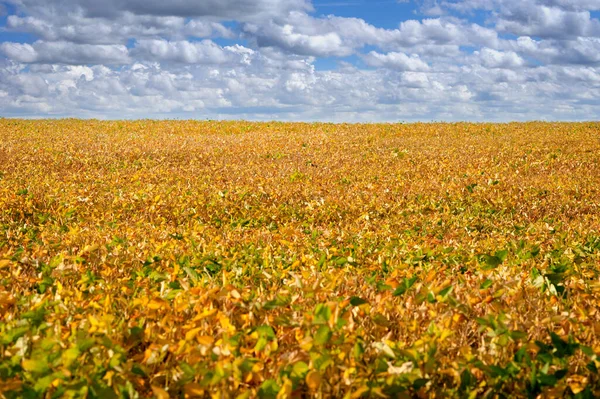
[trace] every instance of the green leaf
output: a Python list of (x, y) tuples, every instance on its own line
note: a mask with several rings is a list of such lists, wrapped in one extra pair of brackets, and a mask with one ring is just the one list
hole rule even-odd
[(91, 348), (96, 342), (93, 338), (84, 338), (77, 341), (77, 346), (80, 352), (84, 352)]
[(25, 319), (31, 320), (32, 324), (36, 326), (40, 325), (45, 319), (47, 312), (46, 308), (46, 304), (42, 304), (44, 305), (38, 307), (37, 309), (26, 312), (21, 315), (22, 318)]
[(450, 293), (452, 291), (453, 287), (451, 286), (447, 286), (439, 292), (439, 295), (443, 297)]
[(314, 315), (313, 324), (327, 324), (329, 321), (332, 315), (331, 310), (327, 304), (318, 304), (315, 308)]
[(504, 377), (508, 375), (507, 371), (503, 368), (496, 365), (490, 365), (489, 368), (492, 373), (492, 376), (495, 377)]
[(314, 336), (313, 340), (314, 344), (319, 345), (325, 345), (331, 339), (332, 333), (329, 327), (325, 325), (321, 325)]
[(41, 378), (38, 378), (35, 382), (34, 389), (39, 392), (43, 392), (47, 390), (50, 386), (55, 377), (52, 375), (48, 375)]
[(352, 355), (355, 360), (359, 360), (362, 359), (364, 352), (364, 347), (362, 343), (363, 342), (357, 341), (354, 345), (352, 351)]
[(556, 377), (553, 375), (543, 374), (541, 374), (537, 376), (537, 380), (540, 385), (543, 386), (555, 386), (558, 381)]
[(23, 326), (15, 328), (6, 331), (0, 335), (0, 344), (7, 345), (12, 343), (18, 340), (18, 338), (23, 337), (29, 330), (29, 326)]
[(145, 366), (142, 365), (137, 363), (134, 363), (131, 368), (131, 372), (136, 375), (143, 377), (147, 377), (147, 372), (146, 374)]
[(526, 346), (522, 346), (515, 354), (513, 358), (518, 363), (524, 363), (529, 364), (530, 360), (530, 356), (527, 352), (527, 350)]
[(582, 345), (580, 345), (580, 349), (583, 353), (592, 358), (596, 356), (596, 355), (593, 349), (590, 347)]
[(257, 340), (257, 342), (254, 348), (254, 351), (261, 351), (267, 346), (268, 342), (267, 338), (261, 337)]
[(260, 338), (264, 338), (270, 341), (275, 339), (276, 337), (275, 333), (271, 326), (266, 325), (262, 325), (258, 327), (255, 330)]
[(402, 282), (396, 289), (393, 293), (393, 296), (398, 296), (402, 295), (407, 291), (414, 285), (417, 280), (416, 276), (413, 277), (409, 279), (405, 278), (404, 278)]
[(274, 379), (268, 379), (262, 383), (258, 391), (258, 398), (263, 399), (275, 399), (281, 388)]
[(497, 267), (502, 263), (501, 259), (495, 256), (487, 255), (483, 255), (484, 261), (486, 265), (482, 268), (485, 270), (493, 269)]
[(560, 358), (565, 357), (572, 356), (575, 352), (575, 351), (580, 345), (576, 343), (569, 343), (563, 340), (554, 332), (550, 332), (551, 340), (554, 347), (556, 351), (556, 356)]
[(407, 288), (405, 285), (401, 285), (396, 288), (397, 289), (393, 292), (393, 296), (400, 296), (404, 294), (407, 290)]
[(508, 254), (508, 249), (497, 251), (494, 255), (484, 254), (483, 259), (486, 265), (483, 268), (483, 270), (488, 270), (493, 269), (497, 267), (503, 263), (506, 259)]
[(368, 301), (364, 299), (359, 297), (353, 296), (350, 300), (350, 304), (353, 306), (360, 306), (360, 305), (368, 303)]
[(504, 249), (504, 250), (497, 251), (494, 256), (501, 260), (501, 262), (504, 262), (506, 260), (508, 253), (508, 249)]
[(413, 383), (413, 388), (416, 390), (418, 390), (425, 386), (429, 380), (428, 379), (420, 378), (418, 379), (416, 379)]
[(378, 325), (385, 327), (389, 327), (391, 324), (387, 317), (380, 313), (376, 313), (372, 318), (373, 322)]
[(34, 374), (44, 374), (50, 371), (49, 365), (45, 359), (24, 359), (22, 362), (22, 366), (24, 370)]
[(527, 336), (527, 334), (523, 332), (516, 330), (510, 332), (510, 335), (513, 340), (517, 340), (526, 338)]
[(307, 364), (302, 361), (298, 361), (300, 362), (295, 363), (293, 367), (292, 366), (291, 378), (295, 380), (303, 380), (308, 372), (309, 369)]
[(460, 390), (463, 391), (467, 389), (477, 381), (470, 371), (468, 369), (464, 369), (462, 373), (460, 375), (460, 382), (461, 380), (460, 386)]
[(427, 296), (427, 301), (430, 303), (434, 303), (436, 302), (436, 298), (434, 293), (433, 292), (429, 292)]
[(348, 261), (347, 258), (343, 257), (337, 257), (333, 259), (336, 265), (342, 266), (349, 262)]
[(165, 297), (166, 300), (172, 300), (180, 293), (184, 291), (180, 289), (179, 289), (173, 289), (169, 291)]
[(487, 279), (480, 285), (480, 289), (486, 289), (492, 286), (493, 284), (493, 280)]
[(561, 370), (557, 370), (554, 374), (555, 377), (559, 380), (565, 377), (568, 373), (568, 369), (559, 369)]
[(80, 350), (76, 347), (72, 347), (62, 352), (61, 357), (62, 363), (64, 367), (70, 367), (80, 354)]

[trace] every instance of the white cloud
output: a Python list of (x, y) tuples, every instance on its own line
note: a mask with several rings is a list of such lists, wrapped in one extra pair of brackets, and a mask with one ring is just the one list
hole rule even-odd
[(375, 67), (380, 67), (393, 69), (403, 71), (425, 71), (429, 70), (429, 66), (425, 62), (421, 60), (419, 56), (415, 54), (409, 56), (403, 53), (393, 52), (382, 54), (372, 51), (362, 57), (368, 65)]
[(172, 42), (164, 40), (153, 40), (146, 39), (136, 42), (131, 54), (137, 58), (162, 62), (171, 62), (189, 64), (216, 64), (249, 63), (254, 51), (250, 49), (237, 45), (224, 48), (209, 40), (204, 40), (200, 42), (178, 41)]
[(122, 45), (102, 45), (76, 44), (65, 42), (51, 42), (37, 41), (31, 45), (7, 42), (0, 44), (0, 50), (9, 58), (16, 61), (24, 63), (70, 64), (77, 65), (105, 63), (103, 64), (124, 64), (130, 61), (127, 48)]
[(453, 19), (439, 19), (409, 20), (401, 22), (396, 29), (378, 28), (358, 18), (350, 18), (331, 16), (316, 18), (302, 12), (292, 12), (286, 17), (271, 21), (265, 24), (244, 24), (243, 29), (245, 36), (253, 41), (257, 47), (276, 47), (290, 53), (317, 56), (345, 56), (356, 53), (366, 46), (376, 46), (384, 50), (405, 51), (415, 47), (427, 48), (433, 52), (436, 47), (482, 45), (495, 48), (499, 42), (498, 35), (495, 30)]
[(521, 67), (526, 64), (523, 58), (521, 57), (513, 51), (503, 52), (488, 48), (484, 48), (480, 51), (476, 51), (474, 54), (478, 59), (482, 65), (488, 68), (497, 68), (512, 69)]
[(127, 13), (138, 15), (192, 17), (209, 17), (224, 20), (237, 20), (241, 21), (258, 20), (286, 14), (293, 10), (309, 10), (313, 8), (308, 0), (174, 0), (168, 1), (160, 0), (45, 0), (41, 2), (37, 0), (8, 0), (21, 9), (31, 13), (42, 15), (75, 13), (89, 17), (103, 17), (113, 19), (120, 14)]
[(600, 68), (572, 66), (541, 67), (520, 69), (518, 73), (509, 69), (491, 69), (483, 65), (466, 66), (453, 72), (431, 70), (427, 72), (385, 70), (363, 70), (353, 67), (332, 71), (318, 71), (308, 68), (291, 71), (270, 66), (260, 58), (255, 58), (251, 65), (233, 65), (223, 69), (214, 65), (196, 64), (183, 68), (176, 66), (171, 67), (149, 62), (131, 64), (119, 69), (112, 69), (102, 66), (34, 65), (27, 71), (6, 66), (0, 74), (0, 91), (8, 94), (0, 98), (0, 107), (6, 115), (32, 114), (102, 117), (137, 117), (177, 115), (185, 117), (249, 117), (253, 119), (330, 120), (427, 120), (444, 118), (455, 120), (494, 120), (539, 118), (553, 116), (570, 119), (586, 119), (600, 103)]
[[(594, 10), (600, 10), (600, 0), (424, 0), (422, 9), (429, 15), (417, 14), (385, 28), (358, 18), (314, 14), (309, 0), (204, 1), (186, 0), (109, 0), (102, 2), (87, 0), (9, 0), (17, 11), (6, 17), (6, 36), (20, 38), (11, 32), (27, 32), (35, 39), (31, 42), (8, 41), (0, 44), (0, 107), (3, 115), (50, 116), (227, 118), (356, 121), (383, 120), (439, 120), (588, 119), (600, 113), (600, 34)], [(484, 22), (472, 22), (475, 10), (484, 14)]]
[(522, 36), (516, 40), (506, 42), (505, 47), (531, 58), (535, 59), (545, 64), (557, 64), (555, 65), (570, 64), (595, 65), (600, 63), (600, 38), (579, 38), (569, 41), (545, 40), (535, 40), (527, 36)]
[(220, 23), (195, 19), (187, 20), (181, 17), (166, 17), (138, 16), (130, 14), (124, 14), (113, 20), (98, 18), (87, 18), (80, 15), (72, 15), (68, 14), (54, 16), (50, 18), (24, 17), (13, 15), (7, 17), (6, 30), (32, 33), (45, 41), (66, 41), (83, 44), (122, 44), (131, 38), (152, 38), (161, 37), (178, 38), (191, 37), (202, 38), (217, 37), (234, 38), (234, 33)]
[(309, 33), (302, 32), (302, 29), (290, 24), (279, 25), (273, 22), (261, 26), (252, 24), (246, 25), (244, 29), (246, 34), (254, 39), (259, 47), (275, 47), (291, 53), (302, 55), (323, 56), (344, 56), (352, 54), (353, 50), (351, 46), (345, 45), (337, 32), (331, 31), (320, 33), (313, 32)]
[(589, 11), (569, 11), (556, 7), (550, 7), (526, 2), (509, 7), (505, 7), (504, 12), (500, 14), (497, 24), (497, 30), (512, 33), (518, 35), (524, 35), (545, 38), (567, 39), (581, 37), (589, 37), (600, 36), (600, 22), (596, 19), (592, 19)]

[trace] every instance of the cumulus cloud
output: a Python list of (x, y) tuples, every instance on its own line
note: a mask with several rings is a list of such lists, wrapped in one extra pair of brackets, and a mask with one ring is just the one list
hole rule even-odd
[(102, 45), (76, 44), (65, 42), (52, 42), (36, 41), (33, 45), (8, 42), (0, 44), (0, 50), (9, 58), (16, 61), (24, 63), (67, 64), (79, 65), (86, 64), (96, 64), (100, 63), (109, 64), (124, 64), (130, 61), (127, 48), (122, 45)]
[(6, 26), (7, 31), (25, 32), (33, 34), (46, 41), (65, 41), (83, 44), (111, 44), (124, 43), (131, 38), (151, 38), (158, 37), (181, 38), (189, 37), (202, 38), (217, 37), (234, 38), (235, 34), (231, 30), (220, 23), (195, 19), (187, 20), (181, 17), (160, 17), (140, 16), (125, 14), (113, 20), (109, 20), (97, 18), (86, 18), (79, 15), (62, 15), (47, 19), (29, 16), (25, 17), (14, 15), (8, 16)]
[[(600, 0), (424, 0), (414, 14), (408, 14), (394, 26), (384, 27), (356, 16), (324, 15), (315, 13), (309, 0), (205, 0), (118, 0), (96, 1), (88, 0), (9, 0), (4, 27), (7, 41), (0, 43), (0, 107), (3, 116), (157, 117), (224, 118), (354, 121), (393, 120), (444, 120), (587, 119), (600, 113), (600, 31), (595, 12), (600, 10)], [(15, 32), (27, 32), (26, 40)]]
[(478, 58), (482, 65), (488, 68), (496, 68), (513, 69), (521, 67), (526, 64), (523, 58), (513, 51), (503, 52), (488, 48), (484, 48), (480, 51), (476, 51), (474, 54)]
[(383, 54), (373, 51), (372, 51), (362, 57), (369, 66), (388, 68), (403, 71), (426, 71), (430, 68), (425, 62), (421, 60), (419, 56), (415, 54), (409, 56), (403, 53), (393, 52)]
[(543, 38), (570, 39), (580, 37), (589, 37), (600, 36), (600, 22), (596, 19), (592, 19), (589, 11), (567, 11), (558, 7), (552, 7), (526, 2), (511, 5), (510, 7), (505, 6), (497, 23), (497, 27), (499, 31), (507, 32), (519, 35), (535, 36)]
[(522, 36), (516, 40), (512, 40), (505, 43), (505, 47), (545, 64), (552, 64), (556, 65), (569, 64), (596, 65), (600, 64), (600, 39), (596, 38), (580, 38), (570, 41), (546, 40), (536, 40), (526, 36)]
[(256, 20), (284, 14), (293, 10), (311, 10), (312, 6), (308, 0), (205, 0), (201, 1), (193, 0), (105, 0), (100, 2), (95, 0), (45, 0), (41, 2), (37, 0), (9, 0), (22, 9), (41, 14), (47, 14), (53, 12), (64, 14), (74, 12), (90, 17), (100, 17), (113, 18), (122, 13), (131, 13), (137, 15), (190, 17), (210, 17), (225, 20)]
[(302, 25), (295, 26), (287, 23), (282, 25), (271, 22), (262, 26), (251, 24), (245, 25), (244, 30), (246, 35), (254, 40), (258, 47), (275, 47), (283, 50), (289, 52), (302, 55), (327, 56), (343, 56), (350, 55), (353, 51), (352, 47), (343, 43), (338, 33), (334, 31), (325, 31), (321, 32), (314, 30), (307, 31)]
[(209, 40), (204, 40), (200, 42), (178, 41), (172, 42), (164, 40), (139, 40), (135, 45), (131, 53), (137, 58), (159, 61), (160, 62), (169, 62), (189, 64), (249, 64), (254, 52), (253, 50), (239, 45), (222, 47)]
[(361, 19), (330, 16), (317, 18), (301, 12), (294, 12), (285, 17), (262, 25), (252, 24), (245, 24), (243, 28), (246, 37), (254, 41), (258, 47), (278, 47), (286, 51), (304, 55), (325, 56), (345, 56), (355, 53), (366, 46), (376, 46), (385, 50), (404, 50), (419, 46), (424, 47), (472, 45), (496, 46), (499, 40), (497, 32), (479, 25), (465, 23), (457, 20), (435, 19), (428, 18), (421, 21), (409, 20), (401, 22), (397, 29), (387, 29), (375, 27)]

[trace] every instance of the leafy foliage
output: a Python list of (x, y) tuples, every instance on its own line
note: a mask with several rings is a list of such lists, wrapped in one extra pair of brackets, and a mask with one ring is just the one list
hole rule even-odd
[(0, 119), (0, 398), (67, 397), (238, 397), (283, 398), (320, 396), (343, 397), (599, 397), (600, 261), (600, 124), (584, 123), (355, 125), (171, 121), (29, 121)]

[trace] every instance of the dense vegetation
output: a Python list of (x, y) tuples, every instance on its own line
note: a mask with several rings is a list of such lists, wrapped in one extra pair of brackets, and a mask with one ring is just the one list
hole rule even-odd
[(0, 119), (0, 396), (8, 397), (246, 397), (277, 398), (311, 396), (358, 397), (598, 397), (600, 357), (600, 123), (454, 124), (398, 124), (354, 125), (172, 121), (28, 121)]

